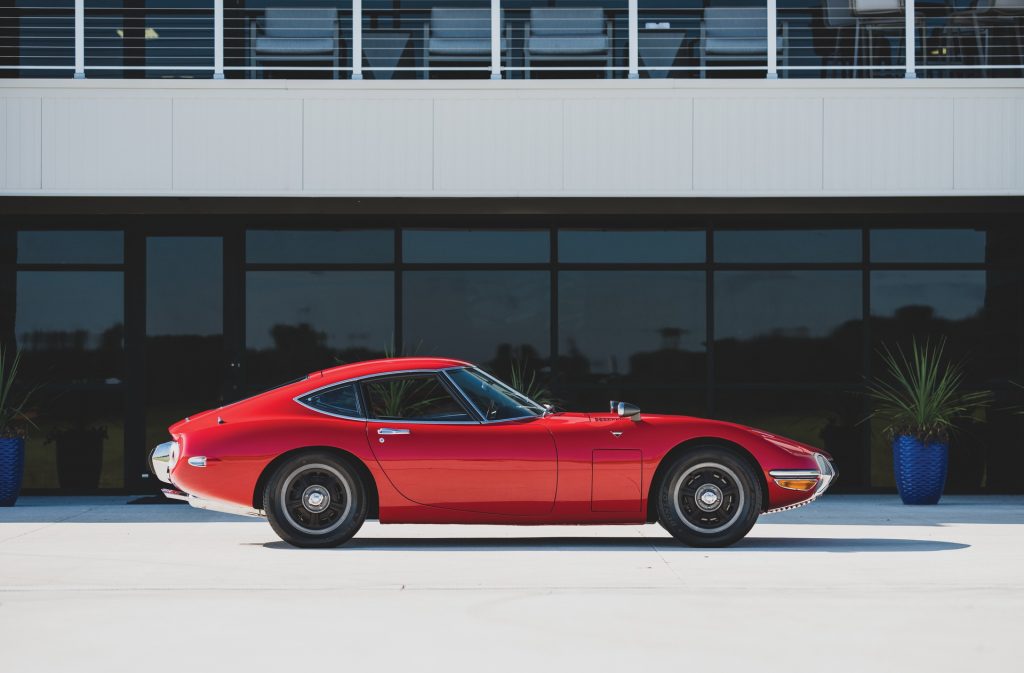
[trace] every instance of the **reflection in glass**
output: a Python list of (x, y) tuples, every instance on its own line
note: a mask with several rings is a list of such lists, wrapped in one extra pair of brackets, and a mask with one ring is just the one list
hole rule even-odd
[(404, 327), (406, 354), (453, 357), (486, 366), (506, 381), (512, 360), (525, 363), (535, 370), (549, 356), (550, 330), (550, 273), (543, 271), (419, 271), (403, 273)]
[(559, 231), (558, 246), (559, 261), (567, 263), (703, 263), (706, 259), (705, 233), (700, 231), (616, 230), (585, 230), (565, 229)]
[(697, 271), (565, 271), (559, 273), (559, 309), (560, 369), (571, 381), (580, 382), (593, 375), (623, 375), (657, 384), (675, 384), (701, 382), (706, 378), (706, 348), (705, 273)]
[(366, 263), (388, 263), (394, 261), (394, 231), (389, 229), (372, 230), (249, 230), (246, 235), (246, 260), (250, 263), (343, 264)]
[(18, 347), (24, 351), (23, 372), (28, 379), (44, 383), (118, 383), (123, 377), (123, 274), (118, 271), (19, 271), (17, 275), (17, 302), (15, 328)]
[(842, 392), (823, 390), (791, 390), (767, 389), (755, 391), (718, 391), (715, 397), (717, 418), (764, 430), (823, 449), (833, 456), (841, 478), (835, 485), (840, 490), (855, 491), (864, 486), (866, 467), (863, 445), (865, 426), (860, 422), (867, 416), (867, 410), (861, 395), (854, 391)]
[(550, 237), (548, 231), (538, 230), (478, 230), (468, 229), (452, 230), (408, 229), (403, 231), (403, 261), (410, 263), (544, 263), (550, 260)]
[(411, 420), (441, 422), (468, 422), (474, 420), (463, 407), (440, 382), (436, 376), (432, 374), (394, 377), (370, 380), (363, 383), (362, 387), (368, 408), (369, 417), (381, 420)]
[(381, 357), (392, 344), (394, 328), (394, 273), (381, 271), (251, 271), (246, 273), (246, 379), (249, 390), (270, 386), (310, 372), (344, 363)]
[(119, 264), (123, 262), (123, 233), (119, 231), (46, 231), (24, 230), (17, 233), (17, 261), (22, 264)]
[(716, 262), (727, 263), (856, 263), (861, 261), (861, 231), (857, 229), (837, 230), (723, 230), (714, 232), (714, 254)]
[(625, 401), (638, 405), (643, 413), (659, 413), (703, 417), (708, 417), (707, 398), (705, 390), (684, 389), (677, 386), (631, 385), (623, 385), (624, 379), (612, 379), (591, 385), (575, 385), (571, 384), (554, 387), (555, 406), (572, 411), (593, 412), (603, 415), (609, 414), (609, 404), (610, 400)]
[(147, 241), (146, 294), (146, 448), (167, 440), (167, 426), (190, 414), (217, 406), (223, 402), (223, 382), (226, 374), (223, 333), (223, 245), (221, 237), (149, 237)]
[(975, 229), (875, 229), (870, 232), (871, 261), (883, 263), (984, 263), (986, 255), (986, 231)]
[(750, 382), (851, 381), (860, 379), (862, 355), (862, 306), (861, 273), (856, 271), (739, 271), (717, 272), (715, 276), (715, 368), (721, 380)]
[(975, 380), (1019, 376), (1022, 371), (1020, 348), (1022, 333), (1022, 316), (1020, 274), (1012, 271), (974, 271), (964, 270), (920, 271), (899, 270), (871, 272), (872, 340), (877, 348), (883, 344), (908, 346), (912, 338), (933, 340), (943, 338), (947, 339), (947, 353), (951, 358), (964, 361), (968, 378)]

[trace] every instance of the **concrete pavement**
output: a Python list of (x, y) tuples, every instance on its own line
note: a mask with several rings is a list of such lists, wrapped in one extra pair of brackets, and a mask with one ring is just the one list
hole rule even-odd
[(1024, 497), (946, 497), (938, 507), (905, 507), (893, 496), (828, 496), (806, 508), (763, 517), (745, 541), (727, 550), (699, 550), (679, 546), (658, 526), (575, 527), (383, 526), (371, 521), (349, 545), (335, 550), (297, 550), (279, 542), (266, 522), (195, 510), (183, 505), (126, 505), (126, 498), (23, 498), (15, 508), (0, 509), (0, 668), (5, 671), (98, 671), (329, 670), (430, 671), (615, 670), (790, 671), (803, 668), (836, 671), (1016, 671), (1024, 666), (1018, 643), (1024, 624)]

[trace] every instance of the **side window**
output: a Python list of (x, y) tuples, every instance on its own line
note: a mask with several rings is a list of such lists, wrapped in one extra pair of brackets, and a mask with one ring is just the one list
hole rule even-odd
[(363, 384), (364, 397), (367, 403), (371, 417), (380, 420), (408, 420), (449, 422), (474, 420), (433, 374), (399, 376), (370, 380)]
[(301, 400), (304, 404), (326, 413), (357, 418), (361, 416), (357, 397), (355, 384), (346, 384), (305, 396)]

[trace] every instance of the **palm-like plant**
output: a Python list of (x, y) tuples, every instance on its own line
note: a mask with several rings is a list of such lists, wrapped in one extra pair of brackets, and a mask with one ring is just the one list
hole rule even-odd
[(551, 404), (555, 401), (550, 390), (538, 381), (536, 371), (529, 368), (525, 362), (513, 359), (510, 364), (510, 379), (509, 384), (513, 388), (532, 400), (541, 404)]
[(23, 423), (34, 425), (32, 421), (26, 414), (29, 402), (35, 390), (29, 390), (17, 396), (14, 388), (21, 360), (21, 352), (16, 350), (12, 359), (9, 355), (9, 350), (0, 345), (0, 438), (23, 436)]
[(936, 346), (927, 341), (923, 345), (914, 340), (908, 356), (899, 346), (894, 353), (887, 345), (880, 351), (887, 375), (869, 382), (867, 394), (874, 403), (874, 409), (869, 417), (883, 421), (885, 432), (891, 436), (910, 435), (924, 442), (946, 441), (958, 421), (973, 415), (990, 404), (992, 397), (989, 391), (962, 391), (963, 368), (961, 363), (947, 362), (944, 358), (945, 342), (943, 338)]

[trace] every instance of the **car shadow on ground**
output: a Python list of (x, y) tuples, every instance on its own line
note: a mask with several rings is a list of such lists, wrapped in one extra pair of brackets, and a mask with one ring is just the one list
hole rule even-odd
[[(356, 537), (340, 547), (318, 551), (342, 552), (360, 550), (387, 551), (465, 551), (469, 552), (484, 551), (643, 551), (704, 553), (781, 552), (821, 552), (836, 553), (948, 551), (969, 548), (968, 544), (936, 540), (877, 538), (821, 538), (755, 537), (745, 538), (731, 547), (712, 549), (689, 547), (670, 539), (662, 538), (585, 537), (479, 538), (398, 538)], [(267, 549), (292, 550), (297, 548), (280, 541), (261, 544)]]

